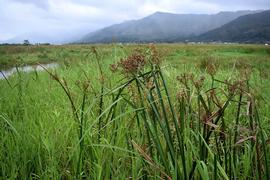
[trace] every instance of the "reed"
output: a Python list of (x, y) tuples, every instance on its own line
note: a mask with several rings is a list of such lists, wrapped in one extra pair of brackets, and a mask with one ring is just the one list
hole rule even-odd
[[(267, 66), (258, 68), (255, 64), (241, 68), (230, 58), (227, 63), (220, 57), (213, 57), (214, 53), (241, 47), (198, 46), (168, 45), (143, 45), (121, 46), (115, 45), (81, 46), (72, 46), (62, 47), (55, 52), (55, 57), (60, 59), (60, 67), (55, 71), (46, 68), (46, 73), (37, 71), (29, 74), (18, 71), (14, 76), (0, 80), (0, 120), (0, 177), (4, 179), (120, 179), (269, 179), (269, 92), (270, 79), (260, 77)], [(180, 53), (183, 48), (195, 56), (188, 60)], [(206, 54), (200, 58), (197, 49), (201, 52), (206, 49), (212, 55)], [(253, 48), (247, 53), (257, 53), (261, 48)], [(17, 54), (23, 52), (24, 46), (14, 50)], [(35, 53), (38, 49), (32, 48), (28, 53)], [(6, 53), (13, 52), (11, 48)]]

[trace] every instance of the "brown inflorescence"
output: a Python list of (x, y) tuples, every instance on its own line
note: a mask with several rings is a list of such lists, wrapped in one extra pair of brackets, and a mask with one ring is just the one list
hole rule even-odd
[(161, 63), (161, 59), (156, 47), (152, 42), (151, 44), (150, 42), (149, 47), (151, 54), (150, 59), (150, 63), (158, 65)]
[(194, 85), (198, 91), (199, 90), (202, 88), (202, 87), (204, 83), (205, 77), (203, 76), (199, 76), (201, 77), (197, 80), (194, 79), (192, 80)]
[(125, 59), (121, 59), (118, 65), (122, 69), (123, 73), (128, 74), (135, 74), (140, 70), (143, 68), (146, 63), (145, 58), (146, 57), (137, 51), (135, 51), (135, 52), (126, 58)]
[(176, 77), (177, 81), (178, 81), (182, 84), (186, 86), (187, 84), (188, 86), (188, 82), (193, 80), (194, 78), (194, 74), (192, 73), (185, 73), (181, 74), (181, 75)]
[(239, 91), (243, 91), (245, 87), (244, 85), (244, 81), (238, 80), (236, 81), (235, 81), (231, 83), (227, 83), (228, 91), (232, 94), (236, 93), (237, 89)]
[(217, 70), (217, 68), (215, 64), (213, 63), (208, 63), (206, 67), (206, 69), (207, 73), (211, 76), (214, 76), (216, 74)]
[(110, 66), (110, 70), (114, 73), (115, 72), (117, 72), (118, 68), (118, 64), (111, 64)]

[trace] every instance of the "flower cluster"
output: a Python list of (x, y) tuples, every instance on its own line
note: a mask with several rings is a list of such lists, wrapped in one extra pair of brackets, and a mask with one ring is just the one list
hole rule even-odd
[(217, 71), (217, 66), (213, 63), (209, 62), (211, 63), (208, 63), (206, 67), (206, 71), (209, 75), (213, 77), (216, 73)]
[(149, 45), (150, 53), (151, 53), (150, 56), (151, 54), (150, 59), (150, 63), (158, 65), (162, 62), (161, 61), (160, 56), (155, 45), (152, 43)]
[(181, 74), (181, 75), (176, 77), (177, 81), (178, 81), (182, 84), (186, 86), (191, 79), (191, 82), (194, 78), (194, 74), (192, 73), (185, 73)]
[(126, 74), (135, 74), (139, 71), (145, 66), (146, 62), (145, 57), (139, 50), (135, 50), (131, 55), (126, 58), (122, 59), (116, 64), (111, 64), (110, 66), (110, 70), (113, 72), (115, 72), (120, 68), (123, 73)]
[(204, 83), (205, 77), (203, 76), (199, 76), (201, 77), (197, 80), (194, 79), (192, 80), (194, 85), (196, 88), (196, 89), (200, 90), (202, 87)]
[(229, 93), (234, 94), (237, 90), (242, 91), (244, 91), (245, 87), (245, 85), (244, 81), (238, 80), (231, 83), (229, 82), (226, 82)]
[(125, 59), (122, 59), (119, 63), (119, 65), (122, 69), (124, 73), (129, 73), (127, 74), (131, 73), (133, 74), (137, 72), (144, 67), (145, 63), (145, 57), (143, 55), (139, 54), (133, 54), (131, 55)]

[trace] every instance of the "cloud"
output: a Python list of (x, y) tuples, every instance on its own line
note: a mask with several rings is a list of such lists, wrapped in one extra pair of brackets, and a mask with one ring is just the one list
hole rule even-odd
[(48, 35), (67, 36), (83, 34), (113, 24), (128, 20), (141, 18), (151, 14), (157, 11), (161, 11), (177, 13), (206, 13), (211, 14), (221, 11), (251, 9), (270, 9), (270, 0), (210, 0), (128, 0), (60, 0), (0, 0), (0, 41), (23, 34), (30, 33), (39, 33)]
[(211, 4), (216, 6), (219, 12), (220, 11), (229, 11), (246, 10), (265, 10), (270, 9), (270, 1), (268, 0), (230, 0), (197, 0), (198, 2)]
[(270, 1), (268, 0), (236, 0), (238, 1), (232, 0), (217, 0), (219, 1), (213, 0), (198, 0), (202, 2), (214, 3), (219, 5), (220, 6), (231, 6), (232, 9), (234, 7), (232, 6), (241, 7), (248, 7), (250, 9), (256, 9), (260, 8), (265, 9), (269, 9), (270, 7)]
[(48, 0), (10, 0), (12, 1), (24, 4), (31, 4), (42, 9), (48, 9), (49, 7), (49, 5)]
[(176, 13), (197, 13), (195, 14), (202, 13), (215, 13), (219, 11), (219, 7), (216, 4), (207, 2), (203, 2), (196, 0), (183, 0), (179, 1), (173, 0), (160, 0), (158, 1), (150, 0), (143, 4), (139, 10), (139, 14), (144, 15), (158, 11), (162, 11)]

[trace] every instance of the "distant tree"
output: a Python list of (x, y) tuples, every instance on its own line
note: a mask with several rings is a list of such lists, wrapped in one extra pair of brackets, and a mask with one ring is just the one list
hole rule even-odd
[(27, 45), (26, 46), (30, 45), (30, 44), (29, 40), (24, 40), (23, 43), (23, 45)]

